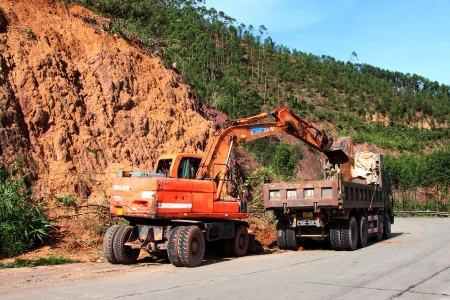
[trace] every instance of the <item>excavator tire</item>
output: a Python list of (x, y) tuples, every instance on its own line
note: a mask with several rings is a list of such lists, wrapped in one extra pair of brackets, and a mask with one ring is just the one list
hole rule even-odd
[(341, 242), (343, 250), (352, 251), (356, 250), (358, 243), (358, 228), (356, 220), (352, 215), (349, 220), (342, 220), (341, 223)]
[(235, 237), (231, 239), (231, 254), (236, 257), (239, 257), (243, 256), (247, 253), (249, 242), (249, 238), (248, 231), (245, 225), (239, 225), (236, 230)]
[(283, 249), (287, 249), (286, 238), (286, 233), (287, 221), (283, 220), (279, 220), (277, 224), (276, 231), (276, 240), (278, 248)]
[(114, 254), (113, 243), (114, 238), (118, 230), (121, 226), (117, 225), (112, 225), (114, 226), (109, 227), (104, 236), (103, 243), (103, 251), (104, 255), (108, 262), (112, 264), (117, 264), (118, 262)]
[(199, 227), (194, 225), (190, 225), (183, 228), (180, 234), (178, 241), (178, 246), (179, 256), (181, 261), (185, 267), (195, 267), (200, 265), (204, 257), (205, 251), (205, 240), (202, 231)]
[(170, 234), (169, 234), (167, 250), (168, 257), (170, 261), (173, 265), (177, 267), (181, 267), (184, 266), (179, 256), (178, 240), (182, 230), (184, 229), (184, 226), (177, 226), (171, 230)]
[(336, 251), (342, 251), (343, 249), (341, 241), (341, 220), (337, 220), (330, 223), (330, 239), (332, 248)]
[(124, 245), (127, 241), (133, 229), (133, 226), (127, 226), (125, 227), (120, 227), (117, 232), (114, 238), (113, 242), (114, 250), (114, 254), (118, 262), (122, 264), (130, 264), (135, 263), (140, 253), (140, 249), (133, 249), (130, 247)]
[(298, 238), (296, 236), (296, 228), (293, 228), (289, 226), (287, 226), (285, 232), (287, 249), (293, 250), (297, 251), (298, 250), (300, 246), (300, 242)]

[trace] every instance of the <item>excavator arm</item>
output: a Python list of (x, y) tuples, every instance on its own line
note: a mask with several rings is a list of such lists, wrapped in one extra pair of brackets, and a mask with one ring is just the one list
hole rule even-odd
[[(285, 132), (295, 137), (328, 156), (331, 161), (342, 163), (348, 161), (347, 146), (347, 138), (336, 138), (328, 137), (323, 129), (293, 113), (287, 108), (277, 108), (271, 112), (231, 121), (224, 125), (209, 141), (196, 175), (197, 179), (219, 179), (216, 197), (219, 198), (229, 167), (228, 167), (231, 151), (238, 146), (246, 142), (275, 134), (281, 132)], [(254, 122), (268, 118), (270, 116), (275, 118), (275, 122), (268, 122), (256, 123)]]

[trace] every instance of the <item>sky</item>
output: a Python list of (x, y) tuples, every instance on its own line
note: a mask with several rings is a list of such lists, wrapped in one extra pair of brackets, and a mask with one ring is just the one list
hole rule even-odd
[(262, 40), (270, 36), (277, 45), (283, 45), (289, 48), (319, 56), (324, 55), (346, 62), (350, 60), (353, 52), (357, 53), (357, 58), (352, 58), (351, 62), (368, 64), (383, 69), (419, 75), (442, 84), (450, 85), (450, 1), (445, 0), (303, 0), (205, 0), (205, 6), (209, 8), (213, 7), (236, 20), (235, 26), (240, 24), (251, 25), (255, 28), (253, 35), (257, 35), (259, 26), (264, 25), (268, 32), (263, 35)]

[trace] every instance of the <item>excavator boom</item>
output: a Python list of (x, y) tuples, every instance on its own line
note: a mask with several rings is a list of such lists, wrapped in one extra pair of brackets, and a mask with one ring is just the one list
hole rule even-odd
[[(218, 194), (220, 193), (221, 183), (225, 177), (228, 171), (228, 163), (231, 151), (236, 147), (246, 142), (281, 132), (285, 132), (304, 142), (319, 151), (324, 153), (330, 160), (339, 163), (343, 163), (348, 160), (347, 145), (348, 139), (344, 137), (335, 138), (327, 136), (323, 129), (293, 113), (289, 108), (278, 108), (268, 113), (263, 113), (256, 116), (231, 121), (224, 125), (210, 140), (205, 151), (197, 173), (197, 179), (214, 178), (219, 178)], [(267, 122), (257, 123), (255, 122), (267, 118), (271, 116), (275, 118), (275, 122)]]

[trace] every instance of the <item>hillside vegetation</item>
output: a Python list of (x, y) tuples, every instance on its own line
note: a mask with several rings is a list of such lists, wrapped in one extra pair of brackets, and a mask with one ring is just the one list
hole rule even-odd
[[(248, 116), (280, 106), (287, 106), (312, 121), (319, 122), (332, 134), (351, 135), (356, 143), (375, 144), (394, 156), (388, 156), (386, 166), (394, 174), (399, 176), (400, 189), (405, 192), (414, 191), (421, 187), (434, 188), (434, 197), (448, 201), (448, 190), (450, 179), (449, 123), (450, 119), (450, 86), (433, 81), (419, 75), (386, 70), (365, 64), (352, 63), (357, 53), (352, 53), (349, 62), (337, 61), (329, 56), (318, 56), (277, 44), (268, 35), (264, 25), (257, 27), (240, 23), (231, 17), (214, 9), (207, 9), (202, 1), (186, 1), (182, 0), (152, 1), (79, 0), (68, 2), (84, 5), (100, 14), (111, 18), (111, 23), (105, 29), (139, 43), (152, 54), (162, 56), (167, 66), (175, 62), (177, 67), (198, 93), (201, 101), (226, 113), (232, 118)], [(261, 161), (265, 151), (274, 147), (267, 141), (265, 145), (247, 145), (246, 148), (256, 156), (264, 166), (270, 167), (271, 161)], [(397, 159), (399, 153), (405, 153)], [(286, 163), (291, 164), (287, 158)]]

